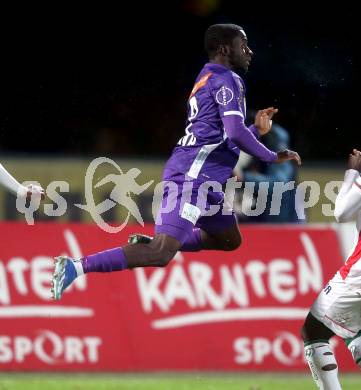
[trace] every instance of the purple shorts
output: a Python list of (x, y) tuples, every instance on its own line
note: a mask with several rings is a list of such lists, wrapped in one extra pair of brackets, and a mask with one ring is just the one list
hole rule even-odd
[(165, 185), (164, 191), (161, 204), (156, 221), (155, 231), (157, 234), (162, 233), (166, 234), (178, 240), (182, 245), (192, 233), (194, 227), (198, 227), (208, 232), (212, 233), (221, 232), (238, 223), (230, 203), (225, 200), (223, 192), (214, 192), (208, 189), (202, 188), (198, 182), (186, 182), (178, 184), (173, 182)]

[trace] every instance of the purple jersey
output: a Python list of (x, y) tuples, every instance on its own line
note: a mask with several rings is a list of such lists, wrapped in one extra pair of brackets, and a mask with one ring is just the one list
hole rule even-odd
[(253, 149), (261, 149), (263, 159), (267, 161), (274, 161), (274, 154), (257, 141), (258, 133), (256, 128), (247, 129), (243, 123), (246, 116), (245, 87), (242, 79), (230, 69), (218, 64), (207, 63), (198, 76), (194, 87), (189, 98), (187, 106), (188, 112), (188, 118), (184, 136), (179, 141), (165, 167), (163, 178), (167, 180), (179, 181), (196, 179), (201, 182), (208, 180), (213, 180), (223, 183), (232, 175), (232, 171), (238, 160), (240, 150), (238, 146), (228, 138), (224, 123), (228, 116), (236, 116), (246, 131), (248, 139), (243, 149), (248, 152), (253, 150), (248, 148), (248, 144), (252, 144)]

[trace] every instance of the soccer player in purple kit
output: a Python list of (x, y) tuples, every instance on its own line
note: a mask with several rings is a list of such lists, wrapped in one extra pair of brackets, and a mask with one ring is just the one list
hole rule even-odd
[[(238, 73), (248, 70), (253, 54), (247, 43), (247, 37), (242, 27), (232, 24), (218, 24), (208, 27), (205, 36), (205, 48), (210, 59), (198, 76), (187, 103), (188, 117), (185, 136), (181, 138), (164, 168), (163, 181), (175, 183), (177, 188), (176, 192), (166, 184), (162, 204), (156, 222), (154, 239), (139, 234), (132, 237), (134, 243), (101, 252), (76, 260), (63, 256), (55, 258), (55, 268), (53, 278), (53, 296), (56, 300), (60, 299), (65, 289), (77, 276), (91, 272), (109, 272), (148, 266), (165, 267), (178, 251), (220, 250), (229, 251), (237, 249), (241, 243), (241, 236), (235, 216), (221, 193), (216, 191), (204, 193), (202, 184), (211, 181), (224, 185), (231, 176), (238, 159), (240, 149), (263, 161), (271, 163), (281, 163), (292, 159), (301, 164), (300, 156), (294, 151), (285, 150), (275, 153), (269, 150), (259, 141), (259, 137), (270, 131), (273, 116), (278, 110), (272, 107), (257, 112), (254, 126), (247, 128), (244, 122), (246, 116), (245, 85)], [(203, 197), (208, 205), (221, 205), (219, 211), (211, 216), (207, 216), (205, 210), (201, 210), (198, 206), (199, 197)], [(168, 202), (174, 202), (172, 210), (166, 212)]]

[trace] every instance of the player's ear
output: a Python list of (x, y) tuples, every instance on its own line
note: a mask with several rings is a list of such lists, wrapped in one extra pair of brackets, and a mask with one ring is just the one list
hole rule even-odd
[(230, 52), (230, 47), (227, 45), (220, 45), (218, 49), (218, 54), (222, 55), (223, 56), (228, 56)]

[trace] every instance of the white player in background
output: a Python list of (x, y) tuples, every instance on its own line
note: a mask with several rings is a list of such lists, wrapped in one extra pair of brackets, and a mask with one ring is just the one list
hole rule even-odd
[(45, 196), (45, 192), (39, 185), (31, 184), (25, 186), (21, 184), (4, 168), (2, 164), (0, 164), (0, 184), (19, 197), (25, 197), (29, 199), (32, 197), (39, 197), (43, 200)]
[(348, 168), (345, 173), (345, 177), (335, 204), (335, 217), (338, 222), (346, 222), (355, 220), (359, 236), (358, 241), (352, 253), (343, 265), (320, 293), (311, 308), (302, 329), (302, 335), (305, 345), (305, 355), (315, 382), (320, 389), (329, 390), (340, 390), (341, 386), (338, 377), (338, 366), (334, 355), (329, 345), (329, 340), (332, 336), (337, 335), (343, 338), (356, 364), (361, 368), (361, 232), (361, 152), (354, 149), (348, 160)]

